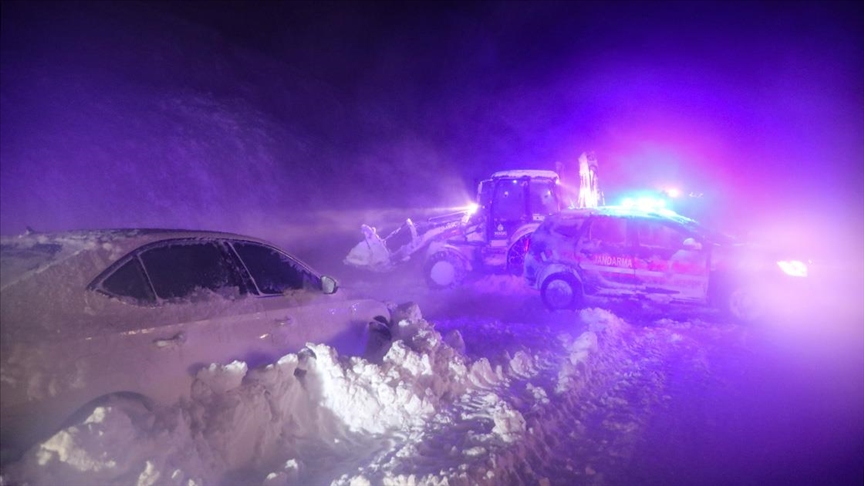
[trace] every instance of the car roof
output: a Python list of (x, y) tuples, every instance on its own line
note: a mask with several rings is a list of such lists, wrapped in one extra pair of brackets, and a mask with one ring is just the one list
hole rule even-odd
[(695, 223), (695, 220), (686, 217), (667, 209), (651, 210), (620, 206), (601, 206), (594, 208), (579, 208), (562, 210), (557, 217), (564, 219), (577, 218), (583, 218), (595, 215), (602, 215), (616, 217), (638, 217), (671, 221), (679, 223)]
[(268, 242), (254, 237), (225, 232), (201, 230), (141, 228), (79, 230), (49, 233), (28, 232), (15, 237), (0, 237), (0, 290), (28, 275), (72, 258), (88, 253), (98, 252), (106, 255), (109, 260), (114, 261), (142, 245), (170, 239), (240, 239), (275, 246)]
[(108, 228), (102, 229), (73, 230), (54, 232), (44, 232), (28, 231), (18, 236), (0, 236), (0, 241), (5, 242), (12, 240), (41, 239), (87, 239), (94, 240), (148, 238), (160, 239), (168, 236), (173, 237), (177, 235), (181, 237), (196, 236), (209, 237), (236, 237), (249, 238), (246, 236), (233, 233), (210, 230), (201, 230), (170, 228)]

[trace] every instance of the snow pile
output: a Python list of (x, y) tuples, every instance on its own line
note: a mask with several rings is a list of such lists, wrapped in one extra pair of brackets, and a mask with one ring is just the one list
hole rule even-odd
[[(547, 467), (546, 459), (561, 456), (555, 453), (563, 431), (572, 430), (574, 417), (583, 404), (585, 385), (594, 374), (594, 367), (607, 366), (602, 354), (619, 343), (625, 323), (607, 311), (591, 309), (575, 314), (557, 330), (530, 324), (523, 328), (516, 324), (472, 322), (454, 324), (466, 332), (477, 333), (485, 347), (480, 351), (483, 355), (470, 366), (472, 385), (457, 400), (441, 409), (420, 429), (415, 430), (392, 450), (369, 461), (358, 474), (346, 474), (333, 484), (451, 485), (548, 483), (549, 479), (534, 467)], [(511, 352), (497, 346), (509, 347), (514, 344), (521, 349)], [(572, 331), (588, 328), (574, 338)]]
[(277, 486), (296, 484), (488, 484), (528, 477), (523, 458), (553, 448), (555, 431), (548, 428), (550, 414), (562, 423), (579, 401), (580, 386), (590, 377), (590, 363), (622, 324), (613, 314), (593, 309), (574, 316), (574, 322), (589, 329), (575, 337), (569, 331), (558, 333), (550, 346), (507, 353), (499, 360), (494, 352), (473, 360), (465, 354), (465, 341), (459, 330), (443, 334), (423, 318), (416, 303), (396, 307), (391, 328), (393, 343), (379, 361), (341, 357), (329, 346), (313, 344), (300, 353), (286, 355), (274, 363), (251, 369), (243, 362), (208, 366), (198, 371), (189, 400), (166, 407), (146, 407), (141, 402), (120, 397), (93, 408), (92, 413), (30, 450), (23, 459), (4, 470), (4, 484), (74, 484), (201, 485), (235, 483)]

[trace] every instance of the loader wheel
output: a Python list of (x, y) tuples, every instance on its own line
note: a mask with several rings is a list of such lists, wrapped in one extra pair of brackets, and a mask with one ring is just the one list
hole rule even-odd
[(454, 251), (445, 250), (434, 253), (428, 258), (424, 267), (424, 272), (428, 286), (433, 289), (446, 289), (459, 286), (465, 279), (467, 272), (467, 267), (463, 258)]
[(516, 241), (509, 249), (507, 255), (507, 269), (509, 273), (515, 276), (521, 276), (524, 271), (524, 263), (530, 243), (530, 235), (525, 235)]
[(573, 275), (566, 273), (556, 273), (545, 279), (541, 287), (541, 296), (546, 307), (552, 310), (570, 310), (579, 308), (582, 304), (583, 298), (583, 293), (581, 284)]

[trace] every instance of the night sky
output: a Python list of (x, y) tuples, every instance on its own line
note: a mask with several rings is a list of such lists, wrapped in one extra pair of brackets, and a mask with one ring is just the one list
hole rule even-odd
[(200, 226), (215, 229), (237, 229), (322, 208), (409, 207), (462, 204), (477, 180), (499, 169), (552, 168), (561, 161), (572, 179), (579, 153), (593, 149), (600, 163), (601, 183), (610, 199), (630, 189), (659, 189), (670, 186), (704, 193), (718, 213), (730, 217), (754, 213), (753, 206), (794, 218), (827, 210), (859, 222), (864, 212), (864, 68), (861, 9), (853, 2), (311, 2), (2, 2), (2, 59), (0, 105), (0, 233), (16, 234), (27, 225), (42, 230), (113, 226)]

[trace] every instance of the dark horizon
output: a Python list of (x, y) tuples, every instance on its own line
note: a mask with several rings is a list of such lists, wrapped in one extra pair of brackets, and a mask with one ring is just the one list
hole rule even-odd
[[(746, 217), (758, 212), (811, 217), (826, 210), (863, 221), (862, 196), (862, 30), (860, 8), (851, 2), (421, 2), (417, 3), (213, 2), (55, 3), (4, 2), (2, 28), (2, 234), (15, 234), (30, 226), (46, 230), (107, 226), (215, 224), (225, 229), (248, 226), (248, 218), (266, 220), (275, 207), (279, 218), (292, 218), (291, 212), (328, 208), (411, 208), (457, 204), (470, 197), (474, 182), (499, 169), (552, 168), (561, 161), (572, 178), (580, 152), (595, 151), (600, 162), (601, 183), (609, 195), (674, 186), (711, 195), (715, 210), (729, 217)], [(116, 207), (136, 208), (132, 213), (116, 213)]]

